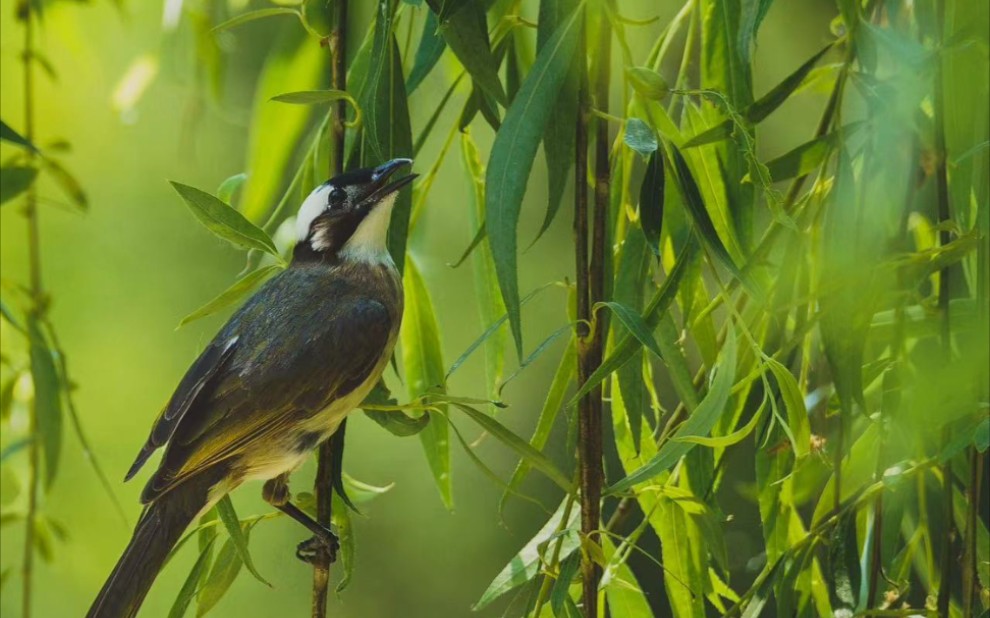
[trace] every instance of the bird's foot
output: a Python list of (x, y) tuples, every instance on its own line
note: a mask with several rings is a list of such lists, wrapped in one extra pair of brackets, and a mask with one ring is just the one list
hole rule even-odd
[(296, 554), (297, 558), (311, 565), (332, 564), (336, 561), (337, 555), (340, 545), (337, 537), (333, 533), (329, 533), (325, 536), (314, 536), (309, 539), (298, 544)]

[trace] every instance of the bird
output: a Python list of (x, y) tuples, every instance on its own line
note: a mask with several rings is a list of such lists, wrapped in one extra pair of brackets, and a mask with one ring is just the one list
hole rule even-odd
[(411, 183), (416, 174), (396, 175), (399, 170), (412, 166), (412, 159), (396, 158), (372, 168), (355, 169), (336, 176), (314, 189), (301, 205), (295, 222), (296, 242), (289, 265), (260, 288), (228, 320), (187, 371), (157, 420), (124, 480), (132, 479), (157, 449), (165, 447), (160, 463), (140, 494), (144, 508), (129, 543), (88, 611), (88, 618), (128, 618), (135, 616), (170, 552), (190, 523), (247, 480), (264, 480), (262, 499), (308, 528), (315, 536), (299, 545), (297, 555), (311, 562), (320, 550), (332, 557), (338, 548), (335, 535), (291, 502), (288, 476), (304, 462), (316, 446), (328, 439), (378, 382), (393, 353), (403, 313), (402, 279), (386, 245), (392, 210), (401, 189)]

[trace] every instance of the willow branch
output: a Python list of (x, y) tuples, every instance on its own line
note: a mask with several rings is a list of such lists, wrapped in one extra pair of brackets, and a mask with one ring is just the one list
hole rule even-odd
[[(329, 47), (331, 55), (331, 88), (346, 91), (346, 50), (347, 0), (334, 0), (331, 10), (333, 29), (329, 38)], [(317, 509), (317, 521), (326, 527), (330, 526), (332, 513), (333, 475), (341, 472), (333, 470), (333, 441), (325, 440), (319, 449), (314, 491)], [(331, 107), (331, 123), (328, 133), (329, 140), (330, 166), (329, 171), (331, 178), (343, 172), (344, 160), (346, 101), (340, 100)], [(327, 614), (327, 603), (329, 576), (329, 556), (324, 552), (319, 552), (314, 566), (312, 600), (312, 618), (324, 618)], [(338, 431), (345, 432), (345, 425), (341, 424)]]
[[(38, 435), (37, 410), (37, 399), (35, 399), (29, 423), (29, 453), (28, 508), (26, 517), (22, 571), (22, 618), (30, 618), (31, 614), (33, 567), (40, 458), (40, 440)], [(34, 183), (26, 191), (25, 216), (27, 220), (30, 292), (32, 301), (31, 313), (32, 319), (38, 319), (43, 314), (45, 302), (41, 276), (40, 235), (37, 206), (37, 195)], [(24, 71), (23, 75), (25, 136), (29, 142), (34, 143), (34, 104), (33, 61), (34, 37), (32, 20), (33, 14), (31, 5), (25, 1), (19, 7), (25, 30), (23, 61)], [(34, 149), (28, 149), (28, 163), (33, 164), (36, 158)], [(38, 329), (29, 329), (30, 337), (37, 336)], [(32, 341), (32, 346), (41, 343)]]

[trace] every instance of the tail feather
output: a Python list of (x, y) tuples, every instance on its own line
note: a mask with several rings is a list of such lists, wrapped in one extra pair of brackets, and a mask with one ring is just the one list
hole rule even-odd
[(137, 613), (152, 584), (163, 566), (171, 550), (179, 540), (184, 531), (201, 510), (207, 505), (209, 489), (217, 480), (213, 474), (201, 474), (157, 499), (146, 508), (139, 521), (128, 545), (87, 613), (87, 618), (133, 618)]

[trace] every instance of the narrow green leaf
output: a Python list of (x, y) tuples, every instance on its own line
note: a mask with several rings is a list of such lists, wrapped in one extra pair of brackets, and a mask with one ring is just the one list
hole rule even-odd
[[(223, 545), (218, 553), (211, 569), (197, 595), (197, 618), (206, 615), (225, 595), (241, 570), (243, 563), (233, 538), (228, 538)], [(209, 539), (208, 543), (213, 543), (213, 539)]]
[[(756, 124), (760, 122), (767, 117), (781, 105), (800, 86), (819, 60), (831, 49), (833, 44), (831, 42), (765, 95), (746, 108), (742, 114), (747, 121)], [(687, 149), (720, 140), (731, 134), (734, 120), (730, 118), (723, 122), (695, 136), (683, 144), (683, 148)]]
[(355, 115), (354, 120), (348, 124), (352, 126), (360, 126), (362, 115), (361, 109), (357, 101), (350, 93), (340, 90), (328, 89), (326, 90), (311, 90), (291, 92), (281, 94), (271, 97), (271, 101), (297, 105), (313, 105), (337, 101), (344, 100), (354, 109)]
[(644, 156), (649, 156), (658, 150), (658, 144), (656, 134), (652, 128), (639, 118), (630, 118), (625, 124), (623, 140), (626, 145), (633, 150)]
[(571, 483), (566, 476), (560, 472), (552, 461), (493, 418), (467, 405), (456, 402), (452, 404), (462, 411), (495, 438), (513, 450), (530, 464), (534, 468), (542, 472), (566, 492), (571, 492)]
[[(560, 536), (561, 548), (559, 554), (559, 560), (565, 560), (580, 544), (579, 537), (574, 530), (578, 523), (580, 509), (572, 508), (568, 522), (561, 526), (567, 501), (565, 499), (548, 521), (506, 565), (494, 579), (473, 608), (477, 612), (502, 595), (532, 580), (540, 572), (541, 558), (545, 551), (548, 540)], [(558, 536), (557, 531), (561, 528), (566, 531)]]
[(12, 128), (5, 122), (0, 119), (0, 140), (13, 144), (18, 145), (35, 152), (39, 152), (39, 149), (29, 140)]
[(356, 549), (354, 532), (352, 521), (351, 510), (340, 495), (335, 492), (332, 497), (332, 521), (340, 544), (339, 559), (338, 565), (343, 572), (334, 591), (340, 594), (349, 584), (353, 575)]
[(63, 435), (62, 385), (56, 366), (52, 351), (47, 342), (37, 321), (32, 318), (28, 322), (31, 373), (34, 386), (34, 415), (44, 454), (45, 468), (45, 487), (49, 489), (58, 471)]
[(642, 345), (655, 354), (658, 358), (662, 358), (662, 354), (650, 331), (650, 327), (640, 315), (628, 307), (616, 302), (604, 302), (596, 304), (595, 309), (602, 307), (608, 307), (621, 322), (625, 327), (639, 342)]
[(504, 390), (507, 385), (524, 372), (523, 371), (546, 351), (555, 340), (569, 331), (573, 329), (573, 322), (560, 327), (547, 336), (526, 358), (521, 361), (519, 365), (502, 383), (499, 387), (499, 395)]
[(706, 246), (714, 255), (735, 277), (739, 279), (751, 290), (755, 287), (736, 265), (717, 231), (703, 200), (697, 184), (686, 161), (678, 148), (670, 142), (665, 142), (667, 153), (671, 160), (673, 166), (674, 176), (680, 190), (686, 209)]
[(218, 188), (216, 194), (217, 198), (226, 203), (231, 204), (234, 193), (243, 185), (247, 178), (246, 173), (239, 173), (229, 177), (222, 182)]
[(433, 69), (445, 50), (446, 44), (439, 32), (439, 22), (436, 15), (433, 11), (427, 11), (419, 44), (416, 52), (413, 66), (406, 81), (406, 91), (410, 96)]
[(72, 205), (83, 211), (88, 210), (88, 199), (78, 180), (63, 166), (53, 159), (46, 157), (43, 162), (43, 171), (50, 176), (70, 200)]
[(574, 10), (561, 24), (544, 48), (538, 54), (531, 70), (506, 114), (505, 120), (495, 139), (486, 176), (486, 202), (489, 206), (487, 213), (486, 224), (499, 281), (518, 355), (522, 356), (522, 335), (517, 270), (517, 239), (516, 234), (521, 204), (534, 158), (559, 89), (566, 78), (573, 54), (577, 45), (581, 10)]
[(771, 5), (774, 0), (746, 0), (741, 3), (740, 21), (737, 39), (737, 53), (744, 63), (751, 63), (752, 49), (755, 45), (758, 30)]
[(0, 168), (0, 204), (4, 204), (27, 190), (35, 180), (38, 173), (38, 168), (31, 166), (27, 166), (7, 165)]
[(212, 300), (186, 316), (180, 321), (178, 328), (201, 318), (212, 315), (239, 302), (275, 273), (280, 271), (284, 268), (279, 265), (269, 265), (260, 268), (242, 277)]
[[(552, 589), (550, 597), (550, 603), (554, 616), (561, 616), (565, 602), (570, 598), (569, 588), (580, 568), (581, 560), (581, 553), (575, 552), (560, 562), (558, 575)], [(613, 607), (611, 611), (616, 612), (617, 608)], [(620, 614), (618, 614), (624, 616), (627, 614)]]
[(804, 398), (795, 378), (786, 367), (772, 358), (766, 357), (764, 361), (773, 373), (780, 389), (781, 396), (786, 408), (790, 432), (796, 443), (792, 445), (796, 457), (800, 458), (809, 455), (811, 433), (807, 410), (804, 403)]
[(834, 614), (835, 618), (852, 618), (856, 610), (859, 587), (859, 565), (857, 561), (858, 553), (856, 534), (856, 510), (850, 510), (840, 516), (839, 521), (832, 531), (828, 552), (831, 580), (830, 592), (831, 592)]
[(668, 85), (661, 75), (655, 71), (647, 67), (627, 67), (625, 71), (626, 77), (633, 88), (638, 94), (649, 100), (659, 101), (665, 97), (669, 91)]
[(213, 541), (212, 539), (207, 546), (200, 553), (189, 574), (185, 580), (168, 614), (168, 618), (182, 618), (185, 614), (189, 605), (196, 593), (196, 589), (209, 566)]
[[(547, 120), (543, 135), (543, 149), (547, 167), (548, 201), (545, 216), (532, 245), (546, 232), (559, 210), (574, 162), (575, 144), (575, 125), (578, 113), (578, 98), (579, 72), (583, 59), (574, 54), (569, 68), (557, 95), (554, 110)], [(576, 0), (541, 0), (539, 4), (537, 35), (537, 51), (543, 50), (564, 18), (571, 13), (577, 4)]]
[(236, 27), (259, 19), (280, 15), (294, 15), (301, 18), (299, 11), (295, 9), (286, 7), (260, 9), (247, 12), (225, 21), (213, 28), (213, 32), (218, 32)]
[[(533, 434), (530, 444), (534, 449), (541, 452), (546, 445), (555, 421), (563, 405), (567, 390), (574, 378), (577, 357), (576, 348), (572, 340), (566, 348), (550, 385)], [(520, 459), (508, 484), (509, 489), (515, 490), (519, 488), (532, 466), (524, 459)], [(499, 504), (499, 511), (503, 512), (509, 496), (509, 490), (502, 494)]]
[[(501, 328), (508, 319), (508, 313), (503, 313), (499, 318), (492, 322), (490, 326), (470, 344), (451, 366), (446, 375), (445, 379), (449, 380), (450, 376), (466, 361), (468, 357), (490, 338), (495, 333)], [(541, 286), (531, 292), (521, 300), (520, 306), (523, 306), (540, 292), (552, 286), (552, 282)]]
[[(357, 99), (364, 115), (364, 123), (358, 142), (361, 167), (372, 167), (397, 157), (411, 157), (413, 153), (412, 136), (407, 97), (399, 49), (392, 31), (394, 23), (394, 4), (386, 0), (379, 4), (373, 29), (365, 76), (359, 84)], [(412, 203), (411, 191), (402, 191), (396, 199), (388, 232), (388, 248), (393, 260), (401, 272), (404, 268)], [(350, 73), (355, 73), (358, 68), (356, 58)]]
[(270, 587), (272, 586), (255, 568), (249, 551), (248, 538), (242, 528), (238, 517), (229, 496), (225, 496), (216, 503), (217, 512), (237, 550), (238, 554), (250, 573), (260, 582)]
[[(735, 379), (737, 348), (734, 334), (730, 328), (723, 350), (721, 362), (717, 366), (716, 375), (706, 396), (687, 420), (680, 427), (674, 435), (708, 435), (726, 408)], [(694, 445), (686, 442), (668, 441), (648, 463), (625, 477), (608, 488), (607, 493), (614, 494), (629, 490), (639, 483), (652, 478), (676, 464), (678, 460), (692, 449)]]
[(280, 258), (277, 248), (269, 236), (232, 207), (213, 196), (196, 188), (172, 181), (171, 184), (199, 221), (215, 235), (237, 246), (248, 249), (257, 249)]
[[(424, 281), (414, 260), (409, 258), (404, 276), (405, 312), (400, 331), (402, 358), (409, 398), (414, 399), (431, 391), (445, 392), (445, 384), (440, 336), (434, 308)], [(445, 506), (450, 510), (453, 506), (449, 429), (447, 423), (434, 418), (419, 434), (429, 465)], [(437, 405), (442, 412), (446, 409), (446, 405)]]
[[(642, 314), (643, 320), (650, 328), (655, 328), (661, 317), (675, 299), (681, 282), (698, 247), (692, 237), (682, 250), (675, 265)], [(574, 407), (579, 399), (589, 392), (603, 380), (629, 360), (641, 346), (634, 336), (628, 335), (619, 342), (608, 356), (567, 403), (568, 408)]]
[[(474, 2), (465, 3), (464, 8), (455, 12), (448, 20), (440, 22), (440, 34), (477, 85), (500, 103), (505, 104), (507, 100), (504, 90), (498, 76), (498, 64), (491, 50), (484, 6)], [(440, 15), (442, 11), (439, 0), (426, 0), (433, 12)]]
[(660, 244), (663, 220), (665, 185), (665, 161), (661, 150), (657, 149), (650, 154), (645, 175), (640, 189), (639, 200), (639, 210), (641, 226), (649, 247), (653, 254), (658, 258), (660, 257)]
[(724, 448), (736, 444), (740, 442), (752, 433), (762, 419), (767, 406), (768, 401), (766, 397), (761, 405), (746, 424), (741, 428), (730, 434), (722, 436), (707, 436), (680, 434), (672, 437), (671, 440), (681, 442), (693, 443), (711, 448)]
[[(304, 33), (294, 29), (282, 29), (269, 51), (256, 84), (252, 108), (246, 168), (248, 178), (243, 188), (239, 204), (241, 211), (251, 222), (262, 222), (279, 202), (279, 197), (284, 193), (286, 176), (298, 145), (302, 142), (314, 110), (307, 106), (282, 106), (269, 104), (269, 98), (288, 91), (321, 88), (326, 71), (329, 54)], [(279, 9), (284, 14), (292, 10)]]

